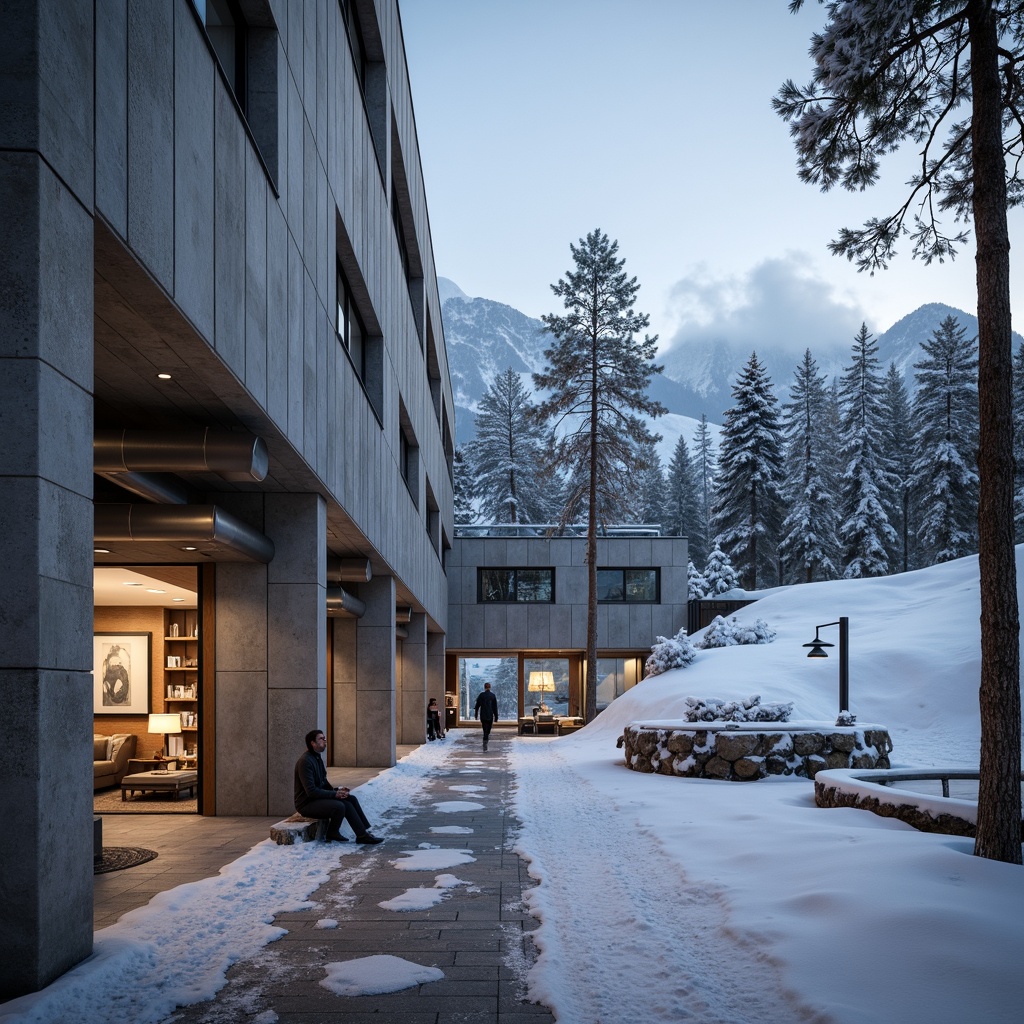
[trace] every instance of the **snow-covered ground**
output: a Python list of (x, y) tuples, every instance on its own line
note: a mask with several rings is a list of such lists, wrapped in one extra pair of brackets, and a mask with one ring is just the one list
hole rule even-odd
[[(977, 560), (971, 558), (900, 577), (820, 584), (774, 591), (739, 615), (764, 618), (779, 634), (772, 645), (702, 651), (690, 667), (645, 680), (572, 737), (526, 738), (512, 745), (522, 829), (517, 843), (541, 883), (529, 897), (542, 922), (536, 936), (542, 954), (529, 976), (530, 992), (553, 1006), (559, 1024), (617, 1024), (630, 1020), (789, 1024), (795, 1020), (863, 1024), (1017, 1023), (1024, 1007), (1024, 869), (974, 858), (971, 840), (917, 832), (900, 822), (851, 809), (818, 810), (807, 779), (774, 778), (746, 784), (643, 775), (626, 770), (614, 742), (629, 720), (679, 718), (685, 696), (740, 698), (756, 692), (766, 701), (794, 701), (794, 718), (834, 721), (838, 697), (838, 660), (808, 660), (803, 649), (818, 623), (850, 616), (851, 709), (861, 720), (887, 726), (894, 741), (893, 766), (976, 768), (980, 736), (977, 694), (979, 669)], [(358, 880), (359, 847), (334, 844), (289, 848), (263, 843), (214, 878), (166, 892), (97, 935), (95, 956), (39, 994), (0, 1006), (0, 1023), (77, 1021), (158, 1024), (177, 1002), (209, 998), (222, 985), (227, 968), (281, 934), (273, 915), (309, 905), (308, 897), (343, 859), (346, 880)], [(426, 744), (359, 791), (372, 820), (416, 801), (425, 777), (448, 755), (449, 744)], [(340, 991), (368, 991), (395, 967), (369, 958), (325, 979)], [(460, 835), (459, 857), (473, 856), (472, 836), (444, 824), (435, 830)], [(407, 900), (433, 905), (436, 894), (410, 889)], [(436, 810), (453, 814), (472, 801), (446, 801)], [(438, 875), (439, 891), (460, 884), (456, 876)], [(409, 984), (420, 983), (416, 965), (405, 966)], [(449, 734), (459, 744), (476, 737), (468, 732)]]
[(569, 737), (517, 745), (518, 812), (524, 823), (519, 844), (542, 883), (530, 896), (543, 921), (536, 938), (543, 952), (530, 977), (532, 993), (553, 1005), (560, 1024), (590, 1024), (634, 1019), (750, 1022), (815, 1020), (869, 1024), (1024, 1020), (1024, 869), (974, 858), (970, 839), (917, 832), (903, 823), (854, 809), (817, 809), (811, 781), (777, 777), (746, 784), (645, 775), (627, 771), (611, 751), (625, 724), (636, 719), (680, 719), (685, 696), (738, 699), (757, 692), (766, 701), (794, 701), (794, 718), (834, 721), (838, 708), (838, 659), (808, 660), (801, 645), (813, 639), (815, 625), (850, 616), (850, 708), (862, 721), (887, 725), (894, 741), (893, 766), (977, 768), (980, 734), (977, 690), (980, 664), (976, 557), (895, 578), (825, 583), (776, 591), (739, 613), (740, 621), (762, 618), (779, 633), (773, 644), (701, 651), (691, 666), (646, 680), (609, 707), (591, 726)]

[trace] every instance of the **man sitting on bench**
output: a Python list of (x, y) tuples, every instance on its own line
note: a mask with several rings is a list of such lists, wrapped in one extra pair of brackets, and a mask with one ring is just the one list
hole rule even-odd
[(377, 844), (383, 841), (368, 832), (368, 822), (356, 797), (345, 787), (334, 787), (329, 783), (321, 755), (326, 747), (325, 734), (320, 730), (311, 730), (305, 737), (307, 751), (299, 758), (295, 768), (295, 809), (306, 818), (328, 818), (327, 841), (347, 842), (347, 838), (340, 833), (341, 822), (346, 819), (356, 835), (356, 843)]

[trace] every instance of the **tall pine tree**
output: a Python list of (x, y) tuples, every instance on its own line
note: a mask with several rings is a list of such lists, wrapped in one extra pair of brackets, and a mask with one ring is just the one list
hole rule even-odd
[(743, 588), (753, 590), (778, 583), (777, 549), (782, 518), (782, 503), (779, 487), (782, 476), (782, 443), (778, 404), (770, 379), (754, 352), (741, 372), (732, 390), (735, 405), (725, 413), (720, 445), (715, 517), (716, 543), (722, 547), (739, 574)]
[(693, 460), (694, 474), (698, 489), (697, 512), (697, 521), (692, 534), (703, 547), (703, 552), (694, 551), (694, 557), (698, 557), (698, 564), (702, 564), (710, 552), (712, 509), (717, 471), (717, 455), (706, 414), (702, 413), (694, 437)]
[(920, 505), (920, 522), (917, 532), (925, 564), (947, 561), (975, 552), (977, 548), (978, 480), (974, 462), (978, 434), (977, 363), (975, 342), (966, 340), (966, 329), (959, 326), (955, 317), (949, 314), (922, 347), (926, 358), (915, 365), (918, 388), (914, 402), (915, 441), (914, 486)]
[(827, 440), (829, 401), (824, 374), (820, 374), (815, 360), (808, 348), (796, 370), (789, 401), (784, 405), (785, 475), (783, 489), (788, 511), (783, 523), (779, 551), (785, 570), (785, 581), (802, 582), (836, 578), (838, 574), (834, 561), (837, 547), (833, 465)]
[(917, 567), (915, 530), (916, 516), (913, 482), (914, 443), (910, 401), (902, 374), (893, 361), (884, 380), (883, 403), (883, 452), (890, 471), (890, 485), (883, 497), (887, 515), (897, 537), (891, 550), (891, 569), (904, 572)]
[(643, 446), (656, 440), (638, 414), (657, 417), (666, 410), (647, 395), (650, 378), (662, 368), (653, 364), (657, 337), (635, 337), (650, 324), (648, 315), (635, 312), (634, 304), (639, 285), (624, 272), (625, 260), (617, 258), (618, 244), (598, 229), (570, 247), (574, 267), (551, 288), (563, 303), (565, 312), (541, 317), (556, 342), (544, 352), (548, 368), (534, 376), (535, 386), (551, 394), (540, 406), (539, 416), (553, 420), (558, 436), (553, 455), (555, 463), (584, 483), (569, 494), (561, 519), (564, 524), (582, 507), (587, 519), (588, 610), (585, 718), (589, 723), (596, 715), (597, 647), (597, 537), (600, 511), (623, 507), (623, 483)]
[(841, 487), (839, 536), (843, 549), (845, 579), (886, 575), (889, 570), (889, 553), (897, 538), (884, 509), (882, 495), (890, 485), (890, 477), (882, 446), (883, 404), (883, 381), (878, 371), (877, 344), (863, 323), (854, 342), (851, 363), (841, 376), (839, 393), (843, 411), (842, 426), (843, 439), (842, 456), (844, 466)]
[(544, 522), (553, 514), (548, 477), (544, 470), (550, 445), (549, 433), (534, 415), (529, 392), (516, 372), (510, 368), (495, 377), (479, 405), (475, 420), (476, 438), (468, 452), (481, 511), (486, 520), (499, 523)]
[(663, 525), (666, 535), (687, 536), (690, 557), (702, 565), (707, 559), (707, 539), (698, 512), (700, 496), (694, 466), (684, 436), (679, 435), (669, 467), (666, 489), (667, 495), (667, 514)]
[(454, 491), (454, 520), (456, 524), (471, 524), (476, 520), (476, 514), (473, 506), (474, 486), (472, 472), (465, 457), (465, 453), (462, 445), (455, 448), (453, 463)]

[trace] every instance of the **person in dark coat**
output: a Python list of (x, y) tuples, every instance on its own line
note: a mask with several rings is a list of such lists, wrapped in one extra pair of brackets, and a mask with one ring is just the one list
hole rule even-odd
[(436, 698), (430, 698), (427, 709), (427, 728), (428, 740), (441, 739), (444, 735), (444, 731), (441, 719), (439, 706)]
[(363, 844), (377, 844), (383, 841), (369, 833), (369, 825), (357, 798), (345, 787), (334, 787), (329, 783), (321, 755), (326, 747), (325, 734), (320, 730), (311, 730), (305, 738), (307, 750), (295, 764), (294, 799), (296, 810), (305, 817), (328, 819), (327, 841), (347, 842), (347, 838), (340, 833), (341, 821), (347, 821), (356, 835), (356, 842)]
[(498, 716), (498, 707), (496, 697), (491, 691), (491, 683), (485, 683), (483, 692), (479, 694), (475, 704), (474, 717), (480, 720), (483, 733), (483, 750), (487, 750), (490, 731), (494, 721)]

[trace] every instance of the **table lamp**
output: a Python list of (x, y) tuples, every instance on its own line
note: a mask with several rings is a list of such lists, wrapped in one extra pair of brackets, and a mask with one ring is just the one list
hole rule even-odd
[[(167, 734), (181, 734), (181, 719), (180, 714), (174, 713), (149, 714), (148, 721), (148, 734), (164, 734), (164, 744), (165, 756), (169, 756)], [(157, 770), (166, 771), (166, 765)]]
[(544, 714), (550, 713), (550, 710), (544, 701), (544, 694), (550, 693), (554, 693), (556, 688), (552, 671), (531, 671), (529, 674), (527, 689), (530, 692), (541, 694), (541, 709)]

